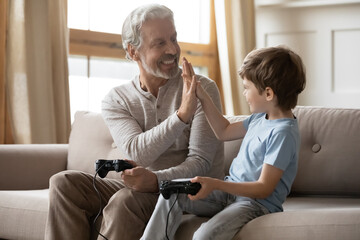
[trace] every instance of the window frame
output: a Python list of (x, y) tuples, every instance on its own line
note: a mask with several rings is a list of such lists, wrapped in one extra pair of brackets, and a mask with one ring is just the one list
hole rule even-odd
[[(74, 55), (87, 56), (88, 61), (90, 57), (101, 57), (108, 58), (125, 59), (125, 52), (122, 46), (122, 41), (121, 34), (106, 33), (87, 30), (71, 29), (70, 27), (69, 32), (70, 37), (69, 46), (69, 51), (70, 55)], [(181, 57), (184, 56), (191, 62), (193, 66), (207, 67), (209, 79), (210, 78), (215, 81), (219, 89), (221, 98), (223, 101), (223, 95), (219, 62), (217, 43), (214, 4), (214, 0), (210, 0), (210, 35), (209, 44), (190, 43), (184, 42), (179, 42), (181, 50)]]

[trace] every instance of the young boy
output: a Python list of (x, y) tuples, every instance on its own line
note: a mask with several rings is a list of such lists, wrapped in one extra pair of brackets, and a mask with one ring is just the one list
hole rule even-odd
[[(217, 138), (224, 141), (237, 139), (245, 135), (237, 157), (233, 160), (229, 173), (224, 181), (206, 177), (195, 177), (190, 181), (201, 183), (201, 189), (195, 196), (180, 194), (173, 194), (169, 200), (160, 197), (153, 214), (146, 228), (142, 239), (172, 239), (181, 221), (182, 213), (186, 212), (212, 218), (203, 224), (194, 234), (194, 239), (232, 239), (237, 232), (248, 222), (257, 217), (270, 213), (282, 211), (282, 205), (290, 191), (297, 169), (297, 163), (300, 144), (300, 139), (297, 121), (291, 110), (296, 106), (298, 94), (302, 92), (305, 86), (305, 71), (300, 57), (290, 50), (282, 47), (271, 47), (252, 51), (245, 59), (239, 72), (244, 84), (244, 94), (253, 114), (241, 122), (231, 123), (218, 111), (201, 85), (197, 82), (191, 65), (184, 59), (183, 68), (184, 92), (183, 97), (194, 100), (194, 94), (200, 100), (207, 118)], [(189, 100), (187, 111), (191, 114), (196, 105)]]

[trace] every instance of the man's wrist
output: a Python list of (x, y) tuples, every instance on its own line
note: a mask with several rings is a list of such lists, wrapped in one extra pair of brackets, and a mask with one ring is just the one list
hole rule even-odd
[(179, 109), (176, 113), (179, 119), (186, 124), (188, 124), (189, 120), (188, 116), (186, 116), (186, 113), (183, 113), (180, 107)]

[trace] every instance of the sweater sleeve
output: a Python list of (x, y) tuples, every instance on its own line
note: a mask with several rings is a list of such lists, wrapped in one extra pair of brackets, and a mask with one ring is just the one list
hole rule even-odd
[[(171, 115), (160, 124), (148, 130), (143, 131), (136, 118), (134, 118), (128, 107), (126, 102), (122, 101), (113, 89), (105, 98), (102, 103), (102, 114), (113, 138), (115, 143), (128, 158), (135, 161), (139, 165), (147, 167), (153, 163), (163, 153), (171, 146), (179, 135), (181, 135), (187, 124), (183, 123), (178, 117), (175, 112)], [(136, 106), (131, 108), (136, 109)]]
[[(221, 143), (216, 137), (207, 121), (205, 114), (201, 106), (200, 100), (198, 102), (198, 108), (192, 120), (191, 125), (189, 144), (189, 152), (184, 162), (177, 166), (155, 172), (158, 178), (158, 181), (180, 178), (188, 178), (196, 176), (203, 176), (207, 175), (213, 163), (217, 151)], [(219, 92), (215, 82), (207, 80), (208, 81), (201, 81), (201, 83), (204, 88), (211, 97), (217, 107), (221, 112), (221, 104)], [(218, 170), (222, 172), (222, 169)]]

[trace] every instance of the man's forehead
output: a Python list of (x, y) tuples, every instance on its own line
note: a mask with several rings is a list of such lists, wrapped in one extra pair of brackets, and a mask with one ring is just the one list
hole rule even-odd
[(140, 31), (143, 37), (148, 37), (152, 39), (160, 38), (164, 36), (171, 35), (176, 35), (176, 31), (175, 27), (173, 23), (170, 19), (166, 18), (163, 19), (157, 18), (153, 19), (150, 19), (143, 23), (142, 27), (141, 27)]

